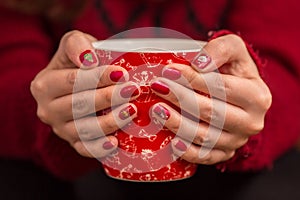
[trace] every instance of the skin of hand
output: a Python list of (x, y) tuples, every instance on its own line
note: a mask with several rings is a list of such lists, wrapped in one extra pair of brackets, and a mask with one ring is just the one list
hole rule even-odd
[[(99, 60), (91, 43), (97, 40), (90, 35), (77, 31), (72, 31), (65, 34), (62, 38), (58, 49), (46, 68), (39, 72), (31, 84), (31, 92), (38, 105), (37, 116), (45, 123), (51, 126), (55, 134), (67, 141), (77, 152), (83, 156), (100, 158), (106, 156), (117, 148), (118, 144), (118, 140), (111, 133), (128, 123), (137, 116), (137, 109), (134, 104), (127, 103), (138, 96), (140, 91), (136, 84), (128, 81), (128, 73), (124, 68), (117, 66), (99, 66)], [(112, 111), (104, 115), (97, 115), (94, 113), (111, 107), (115, 108)], [(112, 100), (112, 96), (117, 97)]]
[[(185, 160), (194, 163), (210, 165), (228, 160), (233, 157), (237, 149), (241, 147), (247, 142), (249, 137), (258, 133), (264, 128), (264, 118), (267, 111), (271, 107), (272, 97), (268, 87), (261, 78), (256, 65), (249, 54), (245, 44), (241, 38), (236, 35), (230, 34), (212, 40), (205, 45), (203, 49), (190, 66), (174, 63), (167, 66), (163, 69), (162, 76), (153, 81), (151, 85), (153, 92), (189, 113), (192, 117), (185, 116), (178, 112), (168, 105), (163, 103), (157, 103), (152, 108), (152, 116), (162, 123), (170, 130), (176, 134), (171, 144), (174, 153)], [(222, 114), (224, 118), (224, 123), (218, 123), (218, 119), (222, 118)], [(214, 101), (207, 95), (202, 95), (205, 93), (215, 97)], [(197, 105), (200, 112), (195, 107), (190, 105)], [(209, 94), (211, 88), (214, 94)], [(226, 98), (221, 95), (224, 93)], [(198, 120), (191, 120), (193, 118)]]

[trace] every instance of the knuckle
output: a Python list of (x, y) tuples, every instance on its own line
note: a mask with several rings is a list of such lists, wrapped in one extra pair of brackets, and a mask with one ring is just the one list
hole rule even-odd
[[(176, 105), (180, 105), (180, 102), (184, 102), (185, 100), (183, 99), (185, 99), (184, 95), (179, 94), (177, 98), (175, 95), (170, 95), (169, 98), (170, 102), (172, 102)], [(181, 101), (178, 100), (179, 98), (180, 100)]]
[(87, 151), (81, 141), (77, 141), (72, 144), (71, 145), (81, 156), (88, 157)]
[(202, 145), (208, 148), (214, 148), (217, 144), (219, 140), (219, 137), (221, 136), (217, 137), (215, 136), (223, 134), (222, 133), (222, 132), (217, 129), (211, 127), (207, 129), (211, 131), (207, 131), (207, 134), (203, 137), (202, 138), (203, 142)]
[(109, 123), (104, 125), (106, 126), (104, 130), (105, 130), (104, 133), (105, 134), (111, 133), (115, 131), (116, 131), (117, 127), (116, 127), (115, 123)]
[(63, 123), (58, 126), (55, 126), (52, 128), (57, 130), (57, 132), (56, 133), (62, 138), (67, 141), (69, 141), (69, 143), (73, 143), (77, 141), (80, 141), (79, 133), (78, 133), (76, 124), (72, 123), (74, 122), (72, 121), (64, 123)]
[(87, 124), (85, 118), (83, 119), (75, 120), (73, 121), (74, 125), (73, 124), (74, 130), (75, 131), (73, 131), (75, 135), (82, 139), (86, 137), (89, 133), (89, 124)]
[(174, 103), (175, 104), (179, 105), (179, 99), (180, 101), (180, 102), (184, 102), (186, 98), (185, 93), (183, 92), (176, 92), (176, 90), (174, 90), (171, 92), (170, 93), (167, 98), (168, 98), (169, 101)]
[(205, 157), (201, 158), (198, 156), (198, 162), (202, 164), (207, 165), (213, 164), (212, 161), (212, 156), (209, 152)]
[(72, 107), (73, 115), (76, 117), (81, 117), (83, 115), (87, 114), (89, 111), (89, 101), (87, 97), (85, 96), (87, 95), (81, 94), (83, 95), (78, 95), (73, 97)]
[(70, 71), (68, 74), (67, 72), (66, 80), (68, 84), (73, 85), (74, 85), (75, 82), (77, 78), (77, 71), (74, 70)]
[(72, 30), (74, 31), (71, 31), (65, 34), (62, 39), (62, 44), (64, 44), (66, 49), (72, 49), (73, 45), (79, 43), (79, 41), (83, 41), (87, 38), (86, 37), (84, 33), (77, 30)]
[(211, 103), (207, 103), (204, 107), (201, 108), (200, 113), (201, 116), (200, 116), (204, 121), (209, 122), (212, 120), (213, 116), (212, 116), (213, 114), (212, 109), (212, 105)]
[(67, 124), (63, 123), (56, 123), (52, 125), (52, 129), (55, 134), (62, 139), (69, 142), (70, 143), (71, 143), (75, 142), (77, 138), (73, 135), (69, 128)]
[(77, 97), (79, 98), (74, 99), (73, 106), (74, 111), (79, 111), (83, 110), (87, 102), (88, 101), (84, 98), (80, 97), (81, 98)]
[(259, 104), (264, 111), (267, 111), (270, 107), (272, 103), (272, 96), (270, 92), (268, 91), (264, 92), (262, 92), (257, 96), (257, 100)]
[(190, 71), (192, 72), (187, 72), (187, 74), (185, 78), (187, 78), (187, 79), (189, 83), (189, 84), (194, 85), (196, 85), (198, 82), (198, 74), (196, 73), (193, 72), (195, 71)]
[(173, 133), (178, 134), (179, 130), (181, 126), (181, 124), (179, 123), (171, 123), (168, 127)]
[(104, 116), (101, 120), (101, 121), (100, 125), (102, 126), (101, 129), (103, 130), (104, 134), (108, 133), (112, 133), (112, 132), (116, 131), (117, 127), (118, 128), (114, 120), (112, 120), (110, 115), (108, 115)]
[(65, 131), (60, 127), (56, 126), (52, 126), (52, 129), (55, 134), (59, 136), (63, 134), (61, 133), (65, 133)]
[(195, 163), (199, 164), (200, 162), (199, 161), (199, 157), (198, 159), (197, 155), (189, 155), (186, 153), (185, 153), (180, 157), (183, 159), (191, 163)]
[(37, 114), (38, 118), (43, 122), (47, 124), (49, 124), (49, 115), (47, 111), (39, 106), (38, 105)]
[(221, 37), (215, 42), (217, 42), (216, 45), (216, 49), (220, 55), (226, 58), (229, 57), (230, 53), (229, 48), (227, 44), (227, 39), (225, 38)]
[(235, 47), (241, 47), (245, 49), (246, 51), (246, 46), (242, 38), (239, 36), (235, 34), (230, 34), (226, 36), (226, 40), (230, 41), (230, 44)]
[(71, 44), (69, 43), (73, 44), (71, 43), (75, 44), (73, 43), (79, 40), (77, 39), (83, 38), (85, 37), (84, 33), (80, 31), (76, 30), (73, 30), (68, 32), (62, 37), (62, 41), (66, 43), (64, 44)]
[[(203, 133), (199, 133), (199, 131), (196, 136), (197, 137), (195, 137), (193, 142), (196, 144), (201, 145), (205, 145), (203, 144), (208, 142), (204, 139), (204, 138), (202, 134)], [(207, 140), (207, 136), (206, 134), (206, 138)]]
[(196, 135), (193, 142), (196, 144), (206, 146), (210, 144), (210, 137), (211, 137), (208, 130), (210, 129), (206, 128), (204, 129), (206, 130), (203, 130), (199, 128), (198, 129)]
[(229, 150), (231, 151), (227, 151), (226, 154), (226, 160), (228, 160), (234, 157), (235, 153), (235, 150)]
[(41, 79), (37, 80), (36, 79), (32, 81), (30, 87), (31, 93), (32, 93), (34, 97), (36, 97), (40, 94), (46, 92), (47, 85), (46, 85), (44, 81), (40, 80)]
[(211, 82), (209, 82), (210, 86), (211, 84), (212, 86), (209, 92), (210, 92), (212, 96), (219, 96), (219, 98), (223, 98), (225, 101), (226, 96), (224, 95), (227, 93), (225, 92), (230, 90), (231, 85), (230, 85), (224, 81), (221, 75), (217, 73), (215, 74), (213, 74), (213, 78)]
[(230, 34), (223, 36), (215, 39), (210, 42), (214, 48), (215, 51), (219, 57), (227, 58), (227, 59), (231, 57), (231, 55), (233, 48), (235, 49), (239, 49), (245, 51), (246, 49), (245, 43), (243, 42), (242, 38), (235, 34)]
[(102, 95), (104, 95), (104, 99), (103, 97), (104, 103), (106, 105), (112, 105), (113, 104), (112, 97), (112, 91), (111, 91), (108, 89), (106, 89)]
[(76, 131), (79, 137), (85, 140), (93, 139), (91, 137), (90, 131), (89, 131), (87, 126), (85, 125), (80, 124), (82, 125), (80, 125), (77, 121)]
[(241, 147), (245, 144), (246, 144), (247, 140), (248, 139), (244, 139), (244, 137), (240, 139), (237, 139), (235, 138), (227, 143), (222, 144), (221, 148), (219, 148), (227, 151), (233, 151), (240, 148)]
[(231, 149), (233, 150), (237, 149), (241, 147), (247, 143), (248, 142), (248, 138), (246, 137), (244, 138), (242, 138), (238, 140), (235, 144), (236, 144), (234, 148), (235, 149)]
[(248, 123), (248, 131), (250, 135), (254, 135), (260, 132), (264, 127), (264, 120), (259, 120), (261, 121), (250, 123)]
[(192, 163), (202, 164), (206, 165), (209, 164), (212, 159), (211, 155), (212, 154), (208, 152), (206, 155), (200, 155), (201, 149), (199, 153), (199, 151), (194, 151), (183, 154), (183, 159), (184, 159)]
[(241, 37), (235, 34), (228, 34), (227, 36), (229, 40), (234, 41), (232, 42), (239, 43), (244, 44), (244, 43)]
[(97, 80), (98, 84), (98, 85), (102, 85), (104, 86), (108, 85), (111, 81), (110, 80), (109, 74), (111, 71), (109, 70), (114, 70), (112, 69), (116, 66), (110, 65), (112, 66), (108, 65), (103, 65), (99, 68), (96, 68), (93, 73), (93, 78)]

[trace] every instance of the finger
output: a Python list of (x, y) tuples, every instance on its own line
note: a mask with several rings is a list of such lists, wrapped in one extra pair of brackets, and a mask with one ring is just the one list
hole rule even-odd
[(84, 91), (70, 95), (64, 96), (60, 98), (53, 100), (50, 104), (51, 110), (56, 112), (64, 121), (68, 121), (74, 119), (80, 118), (104, 109), (118, 105), (126, 103), (138, 97), (140, 93), (140, 89), (135, 82), (127, 82), (120, 85), (114, 85), (102, 88), (91, 90)]
[(97, 56), (91, 43), (97, 40), (97, 39), (85, 33), (76, 30), (66, 33), (62, 38), (59, 47), (53, 58), (49, 64), (48, 67), (52, 69), (57, 69), (77, 67), (87, 68), (86, 69), (95, 67), (98, 65), (99, 61)]
[(67, 123), (65, 125), (58, 133), (60, 135), (67, 133), (69, 133), (67, 138), (64, 139), (74, 142), (80, 140), (85, 141), (94, 140), (103, 137), (116, 131), (117, 130), (122, 128), (136, 117), (137, 117), (137, 107), (133, 104), (129, 103), (120, 106), (114, 109), (106, 115), (96, 116), (91, 116), (79, 119), (74, 120)]
[(157, 78), (151, 85), (151, 89), (159, 96), (163, 98), (185, 111), (198, 119), (200, 119), (218, 128), (227, 130), (229, 132), (243, 130), (248, 123), (247, 121), (249, 118), (248, 114), (240, 108), (214, 98), (210, 98), (206, 96), (196, 93), (192, 90), (188, 89), (181, 85), (169, 80), (161, 78)]
[(124, 68), (117, 66), (109, 65), (111, 66), (101, 66), (90, 70), (74, 69), (49, 70), (47, 71), (47, 75), (44, 75), (41, 79), (40, 77), (38, 83), (39, 90), (43, 92), (43, 93), (47, 92), (48, 96), (53, 99), (73, 93), (80, 92), (80, 91), (104, 87), (114, 84), (128, 81), (128, 72)]
[(208, 124), (203, 122), (197, 122), (189, 119), (183, 116), (175, 110), (166, 104), (162, 103), (156, 103), (152, 108), (152, 116), (156, 119), (167, 128), (175, 134), (180, 137), (191, 143), (203, 146), (207, 148), (215, 148), (225, 150), (234, 150), (244, 145), (247, 141), (247, 137), (243, 137), (236, 134), (232, 134)]
[(235, 150), (241, 147), (245, 144), (246, 144), (248, 140), (248, 136), (246, 136), (243, 134), (230, 133), (228, 132), (215, 127), (207, 124), (208, 123), (199, 123), (199, 128), (194, 140), (192, 141), (194, 144), (202, 146), (208, 149), (216, 148), (217, 149), (225, 151)]
[(194, 163), (207, 165), (211, 165), (228, 160), (234, 156), (235, 152), (236, 151), (225, 151), (217, 149), (206, 149), (205, 147), (201, 147), (193, 144), (191, 144), (178, 137), (175, 137), (171, 142), (171, 144), (174, 154), (189, 162)]
[[(224, 36), (215, 39), (208, 42), (197, 56), (192, 60), (191, 64), (197, 71), (207, 73), (205, 72), (210, 72), (220, 68), (224, 66), (223, 71), (232, 75), (249, 78), (260, 77), (256, 66), (254, 62), (249, 54), (244, 42), (239, 36), (232, 34)], [(225, 65), (229, 63), (231, 65)]]
[(256, 81), (252, 79), (247, 79), (239, 77), (226, 74), (221, 74), (217, 72), (203, 73), (199, 73), (191, 68), (190, 66), (179, 64), (172, 64), (167, 66), (163, 69), (162, 76), (194, 90), (203, 92), (209, 95), (225, 101), (242, 108), (247, 108), (254, 105), (260, 105), (261, 103), (257, 101), (261, 98), (256, 98), (258, 94), (266, 94), (265, 89), (260, 87), (259, 88), (257, 83), (260, 79)]
[(76, 75), (76, 80), (75, 84), (73, 88), (73, 92), (78, 92), (89, 89), (94, 89), (99, 87), (103, 87), (114, 84), (127, 82), (129, 78), (128, 72), (123, 68), (119, 66), (109, 65), (104, 65), (106, 66), (101, 66), (91, 70), (83, 70), (79, 69)]
[(75, 150), (81, 155), (86, 157), (95, 158), (101, 158), (107, 156), (111, 153), (117, 148), (118, 144), (118, 139), (113, 136), (109, 136), (100, 138), (90, 141), (78, 141), (73, 144), (72, 145)]

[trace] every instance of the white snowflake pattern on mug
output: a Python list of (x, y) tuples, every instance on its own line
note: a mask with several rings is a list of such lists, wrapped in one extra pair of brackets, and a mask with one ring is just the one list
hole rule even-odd
[(146, 130), (142, 128), (139, 132), (138, 136), (142, 138), (149, 138), (147, 139), (151, 142), (154, 142), (156, 140), (157, 136), (156, 134), (151, 134), (145, 131)]

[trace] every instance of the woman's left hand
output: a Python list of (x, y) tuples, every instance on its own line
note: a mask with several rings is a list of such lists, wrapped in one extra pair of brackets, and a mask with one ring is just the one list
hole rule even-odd
[[(270, 108), (272, 99), (271, 94), (267, 86), (261, 78), (256, 65), (249, 54), (247, 49), (242, 39), (236, 35), (230, 34), (210, 41), (205, 45), (204, 49), (192, 63), (192, 67), (180, 64), (171, 64), (165, 67), (163, 71), (162, 77), (157, 78), (151, 85), (152, 90), (159, 96), (171, 102), (190, 116), (182, 115), (171, 107), (163, 103), (158, 103), (154, 105), (152, 109), (153, 117), (162, 123), (166, 127), (177, 135), (172, 142), (172, 147), (175, 154), (188, 161), (194, 163), (211, 165), (227, 160), (233, 157), (237, 149), (241, 147), (247, 142), (249, 137), (260, 132), (264, 126), (264, 118), (267, 111)], [(214, 98), (202, 94), (204, 93), (208, 94)]]

